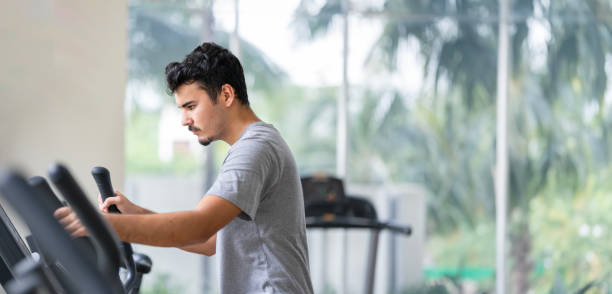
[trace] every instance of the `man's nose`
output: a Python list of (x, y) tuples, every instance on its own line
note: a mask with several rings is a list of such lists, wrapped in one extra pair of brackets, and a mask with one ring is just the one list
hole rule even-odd
[(183, 126), (187, 126), (191, 125), (193, 121), (192, 120), (188, 115), (185, 114), (187, 113), (183, 113), (182, 116), (182, 124)]

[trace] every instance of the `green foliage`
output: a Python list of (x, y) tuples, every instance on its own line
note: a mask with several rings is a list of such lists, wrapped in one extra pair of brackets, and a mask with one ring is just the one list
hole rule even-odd
[(275, 125), (288, 143), (296, 158), (300, 172), (305, 174), (322, 171), (332, 174), (335, 170), (335, 118), (336, 114), (334, 93), (338, 92), (336, 87), (312, 89), (288, 85), (284, 85), (268, 91), (255, 91), (252, 107), (260, 118)]
[(464, 268), (468, 267), (473, 268), (493, 268), (495, 263), (495, 252), (489, 249), (494, 248), (495, 240), (495, 230), (494, 223), (480, 222), (475, 228), (464, 226), (451, 233), (443, 235), (434, 235), (429, 238), (427, 249), (428, 254), (436, 257), (432, 266), (437, 268), (448, 267)]
[(548, 290), (552, 284), (556, 287), (575, 291), (594, 281), (600, 282), (609, 280), (612, 270), (608, 265), (612, 257), (612, 250), (609, 245), (612, 240), (612, 220), (608, 217), (612, 207), (612, 191), (607, 187), (611, 173), (607, 171), (590, 176), (587, 184), (574, 195), (569, 197), (560, 195), (553, 189), (546, 191), (539, 197), (533, 199), (530, 208), (531, 213), (529, 220), (534, 238), (534, 249), (532, 253), (533, 258), (541, 264), (541, 275), (535, 280), (534, 287), (537, 292)]
[(314, 3), (314, 1), (308, 0), (302, 0), (294, 13), (294, 20), (293, 25), (299, 37), (309, 39), (313, 39), (327, 32), (328, 29), (335, 15), (342, 13), (343, 10), (342, 5), (342, 0), (333, 0), (325, 1), (322, 7), (316, 7), (318, 3)]
[(426, 281), (438, 283), (444, 283), (448, 289), (455, 289), (463, 287), (463, 282), (469, 281), (478, 289), (482, 291), (493, 288), (494, 284), (495, 251), (490, 249), (495, 247), (495, 232), (494, 223), (482, 221), (475, 227), (464, 225), (452, 232), (445, 234), (434, 234), (429, 236), (426, 249), (428, 256), (434, 257), (431, 264), (428, 264), (425, 269), (425, 277)]

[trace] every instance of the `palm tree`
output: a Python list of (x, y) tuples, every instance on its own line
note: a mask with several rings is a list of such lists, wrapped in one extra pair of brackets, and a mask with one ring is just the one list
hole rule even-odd
[[(185, 55), (201, 42), (200, 31), (196, 28), (174, 24), (157, 16), (149, 10), (144, 8), (130, 9), (129, 21), (130, 25), (129, 54), (129, 74), (131, 78), (142, 80), (153, 80), (165, 87), (165, 80), (162, 71), (169, 62), (183, 59)], [(245, 40), (240, 40), (241, 58), (247, 79), (253, 81), (253, 85), (248, 85), (254, 90), (260, 90), (271, 89), (287, 75), (259, 49)], [(214, 41), (225, 47), (229, 47), (231, 33), (218, 30), (214, 30)], [(182, 17), (190, 17), (189, 13), (181, 12)]]

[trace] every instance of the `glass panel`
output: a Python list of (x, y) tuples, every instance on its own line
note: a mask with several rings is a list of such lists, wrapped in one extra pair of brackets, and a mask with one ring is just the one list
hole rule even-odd
[(509, 188), (509, 242), (511, 251), (509, 262), (513, 265), (509, 282), (519, 292), (531, 289), (537, 293), (558, 291), (577, 292), (581, 289), (598, 292), (609, 291), (604, 282), (609, 280), (611, 252), (606, 245), (610, 237), (608, 231), (612, 224), (608, 216), (610, 208), (609, 164), (611, 147), (609, 136), (611, 122), (609, 80), (612, 46), (611, 5), (609, 1), (537, 1), (524, 3), (520, 1), (515, 4), (516, 21), (513, 42), (514, 54), (510, 93), (509, 126), (510, 177)]
[[(493, 291), (495, 279), (495, 217), (494, 188), (498, 21), (498, 1), (350, 1), (348, 34), (349, 136), (347, 192), (374, 203), (380, 219), (391, 219), (414, 227), (411, 237), (383, 233), (379, 244), (376, 293), (420, 293), (430, 291), (478, 293)], [(611, 268), (605, 264), (612, 257), (606, 247), (611, 224), (605, 213), (610, 209), (609, 160), (612, 99), (607, 87), (612, 66), (610, 50), (612, 9), (609, 1), (536, 1), (512, 1), (511, 65), (508, 120), (510, 172), (509, 179), (509, 290), (514, 293), (564, 291), (573, 293), (587, 286), (603, 291)], [(239, 56), (244, 67), (252, 106), (261, 119), (276, 125), (290, 146), (303, 176), (317, 172), (336, 173), (337, 100), (342, 89), (343, 34), (342, 1), (265, 1), (238, 1)], [(164, 211), (192, 208), (204, 192), (204, 161), (211, 158), (179, 127), (173, 99), (164, 93), (163, 69), (168, 62), (182, 59), (206, 34), (213, 23), (212, 40), (228, 47), (236, 24), (234, 1), (214, 1), (212, 20), (205, 17), (213, 1), (132, 1), (130, 5), (130, 53), (126, 108), (127, 192), (143, 205)], [(361, 231), (323, 233), (309, 229), (311, 271), (316, 293), (362, 292), (369, 235)], [(216, 283), (210, 259), (174, 259), (182, 253), (144, 249), (159, 254), (160, 277), (147, 282), (146, 287), (176, 287), (166, 282), (180, 280), (185, 292), (215, 291)], [(218, 168), (228, 148), (224, 143), (215, 143), (213, 167)], [(194, 269), (191, 277), (178, 262)], [(180, 272), (161, 265), (165, 260)], [(167, 207), (169, 194), (175, 207)], [(343, 270), (347, 280), (343, 287)]]
[[(351, 52), (366, 49), (359, 66), (351, 69), (350, 135), (351, 145), (349, 164), (349, 190), (372, 200), (376, 204), (381, 220), (392, 218), (399, 222), (411, 224), (415, 232), (409, 237), (401, 236), (382, 238), (380, 268), (383, 273), (376, 282), (382, 284), (378, 291), (419, 293), (442, 288), (449, 292), (460, 291), (459, 287), (479, 291), (491, 291), (494, 285), (495, 251), (494, 202), (492, 171), (495, 158), (495, 112), (497, 48), (497, 26), (490, 19), (498, 7), (486, 1), (459, 2), (443, 1), (386, 1), (379, 7), (356, 7), (352, 21)], [(367, 40), (361, 36), (369, 28), (375, 37)]]
[[(126, 95), (126, 190), (124, 194), (134, 202), (157, 212), (166, 212), (193, 209), (204, 193), (204, 175), (203, 165), (207, 156), (189, 131), (180, 125), (180, 115), (173, 98), (166, 90), (164, 70), (169, 62), (181, 60), (199, 44), (203, 32), (208, 26), (204, 20), (206, 10), (201, 1), (166, 1), (129, 1), (128, 42), (129, 46), (128, 63), (128, 77)], [(136, 246), (135, 250), (149, 255), (155, 261), (152, 270), (144, 279), (142, 288), (144, 293), (208, 293), (216, 287), (211, 262), (204, 258), (176, 249), (145, 246)], [(216, 148), (220, 154), (223, 148)], [(214, 157), (218, 160), (224, 155)]]

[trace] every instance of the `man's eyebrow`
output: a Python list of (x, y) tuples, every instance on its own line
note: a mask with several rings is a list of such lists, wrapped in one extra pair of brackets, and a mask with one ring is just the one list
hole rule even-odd
[(183, 104), (180, 106), (179, 107), (179, 108), (183, 108), (189, 106), (189, 105), (194, 103), (194, 101), (192, 100), (190, 101), (188, 101)]

